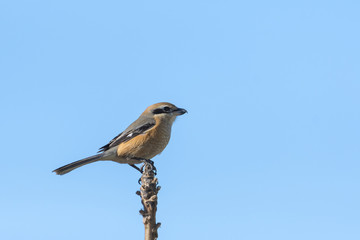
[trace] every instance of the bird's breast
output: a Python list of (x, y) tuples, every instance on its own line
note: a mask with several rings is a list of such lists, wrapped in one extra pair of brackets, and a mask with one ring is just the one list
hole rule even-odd
[(117, 152), (118, 156), (131, 156), (139, 158), (143, 158), (150, 159), (159, 154), (164, 150), (168, 143), (170, 139), (171, 133), (171, 125), (169, 126), (165, 124), (157, 123), (155, 126), (145, 133), (137, 136), (132, 139), (119, 145)]

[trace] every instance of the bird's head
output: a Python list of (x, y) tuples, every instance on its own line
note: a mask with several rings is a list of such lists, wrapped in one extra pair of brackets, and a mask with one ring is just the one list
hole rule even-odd
[(166, 102), (160, 102), (162, 103), (157, 103), (150, 106), (146, 109), (143, 114), (145, 113), (146, 114), (152, 115), (155, 119), (163, 120), (167, 120), (174, 121), (177, 116), (187, 113), (187, 111), (185, 109), (176, 107), (176, 106), (170, 103)]

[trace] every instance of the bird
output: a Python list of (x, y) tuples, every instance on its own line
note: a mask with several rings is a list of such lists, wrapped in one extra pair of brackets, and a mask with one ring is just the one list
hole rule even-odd
[(168, 102), (161, 102), (149, 106), (137, 119), (122, 132), (115, 137), (107, 144), (103, 146), (99, 149), (98, 154), (70, 163), (54, 170), (57, 175), (64, 175), (80, 167), (94, 162), (107, 160), (119, 163), (128, 164), (141, 172), (143, 170), (139, 168), (134, 164), (149, 163), (153, 166), (153, 162), (151, 159), (162, 152), (166, 147), (170, 139), (172, 126), (177, 116), (187, 113), (185, 109), (176, 107), (175, 105)]

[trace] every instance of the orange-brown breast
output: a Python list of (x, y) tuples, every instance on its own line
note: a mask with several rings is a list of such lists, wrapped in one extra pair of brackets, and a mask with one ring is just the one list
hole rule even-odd
[(119, 145), (117, 151), (118, 156), (123, 157), (134, 157), (150, 159), (157, 155), (163, 151), (167, 145), (170, 139), (171, 131), (171, 122), (161, 121), (157, 120), (156, 125), (144, 134), (139, 135), (130, 140)]

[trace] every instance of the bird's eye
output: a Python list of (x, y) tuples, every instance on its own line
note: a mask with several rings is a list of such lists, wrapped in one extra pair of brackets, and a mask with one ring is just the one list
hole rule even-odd
[(166, 112), (170, 112), (171, 109), (170, 108), (166, 106), (165, 108), (164, 106), (163, 110)]

